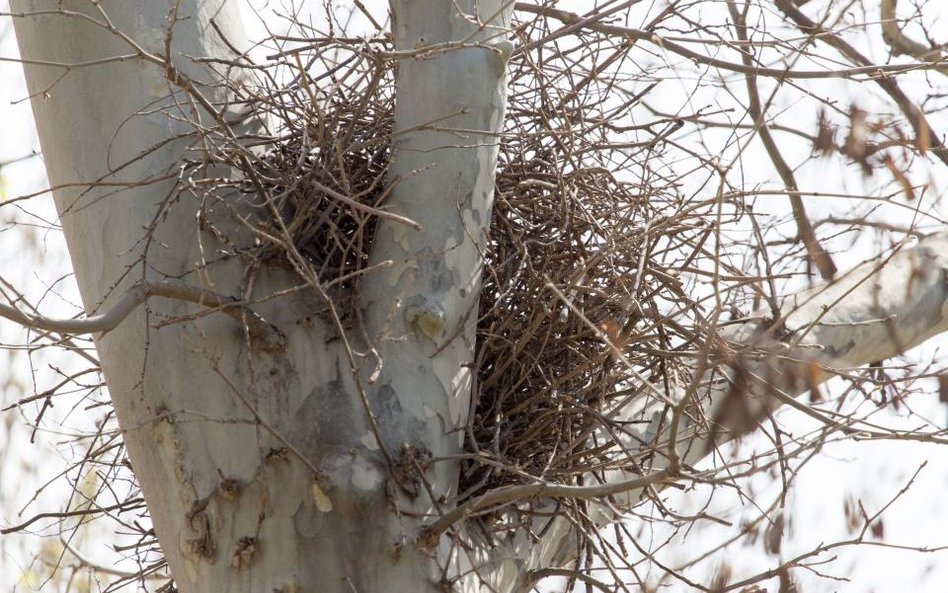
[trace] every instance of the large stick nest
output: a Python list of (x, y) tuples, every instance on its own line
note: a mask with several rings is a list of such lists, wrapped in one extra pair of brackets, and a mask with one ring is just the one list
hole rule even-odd
[[(710, 231), (705, 219), (713, 205), (686, 198), (671, 176), (649, 160), (662, 157), (664, 138), (682, 122), (667, 118), (642, 127), (615, 125), (650, 87), (632, 77), (620, 80), (622, 49), (599, 45), (593, 53), (583, 48), (555, 53), (540, 49), (516, 55), (510, 66), (508, 115), (501, 145), (477, 330), (475, 408), (467, 428), (467, 449), (476, 455), (463, 474), (461, 490), (467, 497), (497, 486), (536, 478), (563, 483), (630, 462), (618, 441), (631, 420), (618, 421), (612, 412), (635, 396), (643, 375), (653, 384), (689, 381), (693, 359), (679, 363), (675, 352), (695, 352), (702, 307), (689, 296), (679, 273), (683, 267), (697, 268)], [(355, 280), (369, 261), (377, 210), (384, 207), (393, 123), (394, 64), (384, 58), (387, 41), (360, 44), (315, 39), (308, 49), (278, 57), (292, 77), (255, 97), (256, 108), (280, 124), (264, 158), (240, 161), (249, 191), (264, 191), (280, 216), (269, 219), (269, 234), (289, 237), (341, 309), (357, 306)], [(285, 245), (264, 244), (259, 257), (285, 258)], [(521, 43), (543, 33), (522, 26)], [(576, 63), (596, 64), (605, 60), (604, 70), (595, 72)]]

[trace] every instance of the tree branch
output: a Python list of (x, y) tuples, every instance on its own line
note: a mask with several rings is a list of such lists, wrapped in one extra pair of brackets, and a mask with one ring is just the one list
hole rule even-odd
[[(900, 65), (874, 65), (867, 63), (858, 67), (838, 70), (794, 70), (783, 68), (774, 68), (746, 66), (700, 54), (650, 31), (604, 24), (594, 19), (584, 19), (577, 14), (545, 6), (539, 6), (518, 1), (514, 6), (517, 11), (531, 13), (558, 20), (568, 26), (583, 22), (579, 28), (638, 41), (644, 41), (698, 63), (728, 71), (780, 79), (812, 79), (851, 78), (861, 75), (867, 75), (874, 79), (888, 80), (887, 74), (894, 74), (923, 69), (928, 69), (941, 63), (944, 59), (931, 62), (922, 62)], [(543, 39), (544, 44), (549, 39)]]
[[(780, 305), (782, 319), (772, 320), (762, 313), (725, 335), (733, 344), (744, 345), (748, 357), (738, 362), (734, 379), (710, 386), (705, 411), (715, 422), (704, 446), (692, 447), (685, 463), (697, 462), (711, 446), (738, 436), (757, 426), (734, 425), (736, 416), (728, 413), (727, 405), (749, 406), (755, 400), (760, 407), (750, 420), (759, 420), (787, 401), (780, 393), (796, 396), (830, 378), (835, 371), (842, 371), (894, 357), (948, 329), (948, 230), (928, 236), (911, 247), (902, 245), (886, 256), (865, 263), (844, 274), (837, 281), (788, 296)], [(741, 389), (740, 380), (748, 382)]]
[[(880, 5), (882, 37), (890, 48), (894, 56), (907, 55), (923, 61), (934, 61), (939, 62), (943, 60), (943, 52), (939, 49), (926, 46), (910, 38), (903, 33), (899, 25), (897, 17), (897, 8), (898, 0), (881, 0)], [(948, 76), (948, 66), (940, 66), (935, 69), (942, 74)]]
[(649, 475), (618, 481), (588, 486), (577, 486), (540, 482), (531, 484), (501, 487), (489, 491), (454, 508), (429, 525), (423, 528), (419, 536), (419, 540), (430, 545), (436, 542), (439, 535), (459, 521), (479, 511), (500, 505), (537, 497), (554, 498), (595, 499), (631, 491), (636, 491), (675, 478), (677, 472), (672, 468), (657, 471)]
[[(757, 84), (757, 77), (752, 73), (745, 73), (745, 80), (748, 93), (748, 111), (754, 122), (755, 127), (772, 163), (780, 176), (788, 193), (794, 218), (797, 226), (798, 235), (806, 250), (809, 262), (816, 266), (824, 280), (830, 280), (835, 276), (837, 269), (831, 257), (816, 238), (812, 225), (807, 215), (802, 198), (797, 191), (799, 187), (792, 170), (784, 158), (769, 128), (765, 115), (765, 109), (760, 100)], [(728, 1), (728, 7), (740, 42), (748, 42), (747, 28), (744, 16), (738, 10), (732, 1)], [(754, 57), (749, 46), (742, 45), (741, 54), (742, 62), (749, 67), (753, 66)]]
[(161, 297), (195, 303), (209, 308), (216, 309), (248, 327), (252, 336), (262, 339), (269, 348), (280, 349), (283, 343), (283, 335), (256, 313), (234, 298), (221, 295), (209, 290), (170, 282), (140, 282), (131, 287), (118, 302), (107, 312), (80, 319), (58, 319), (25, 313), (12, 306), (0, 304), (0, 317), (8, 319), (28, 328), (61, 333), (76, 334), (105, 333), (115, 328), (139, 306), (152, 297)]
[[(929, 125), (919, 109), (901, 89), (893, 77), (882, 76), (872, 78), (896, 103), (912, 127), (917, 138), (927, 138), (932, 150), (941, 161), (948, 166), (948, 150), (941, 139)], [(780, 11), (797, 25), (800, 30), (829, 45), (854, 63), (864, 67), (872, 63), (852, 46), (837, 35), (811, 20), (789, 0), (775, 0), (775, 4)], [(926, 69), (937, 67), (944, 62), (946, 58), (942, 57), (926, 65)]]

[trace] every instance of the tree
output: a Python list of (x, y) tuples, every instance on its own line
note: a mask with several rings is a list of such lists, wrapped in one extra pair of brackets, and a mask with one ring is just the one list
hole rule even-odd
[[(763, 65), (767, 50), (752, 40), (752, 5), (727, 2), (738, 63), (694, 52), (655, 28), (680, 14), (673, 6), (641, 30), (611, 21), (636, 2), (612, 4), (581, 16), (552, 6), (487, 0), (453, 2), (393, 0), (391, 35), (364, 40), (314, 34), (274, 58), (289, 80), (251, 63), (234, 2), (107, 2), (13, 1), (12, 10), (53, 192), (88, 317), (58, 321), (5, 306), (0, 314), (24, 325), (57, 334), (92, 333), (130, 460), (178, 591), (346, 591), (527, 590), (546, 576), (566, 574), (594, 583), (578, 569), (594, 546), (596, 529), (669, 484), (719, 480), (692, 467), (718, 445), (750, 431), (781, 403), (804, 407), (832, 431), (894, 436), (793, 400), (806, 389), (817, 404), (824, 377), (886, 360), (946, 329), (946, 233), (897, 247), (841, 275), (805, 212), (802, 190), (780, 149), (761, 82), (872, 76), (902, 113), (899, 122), (877, 122), (856, 106), (848, 112), (849, 137), (839, 146), (825, 114), (814, 142), (869, 171), (884, 166), (908, 199), (918, 190), (905, 168), (925, 158), (948, 165), (947, 152), (925, 113), (897, 86), (897, 73), (944, 68), (941, 54), (907, 38), (892, 20), (896, 4), (886, 4), (886, 39), (912, 62), (877, 66), (795, 3), (775, 0), (774, 7), (808, 39), (790, 53), (800, 59), (810, 42), (827, 43), (851, 64), (834, 70)], [(719, 177), (712, 199), (688, 201), (666, 170), (631, 160), (663, 155), (683, 125), (712, 126), (703, 111), (686, 117), (653, 112), (645, 141), (621, 147), (610, 119), (644, 99), (619, 77), (632, 47), (643, 42), (745, 78), (748, 123), (738, 124), (760, 139), (790, 201), (797, 237), (785, 252), (767, 245), (742, 188), (731, 189), (728, 168), (706, 160), (702, 166)], [(827, 283), (780, 299), (773, 264), (795, 260), (820, 273)], [(724, 217), (768, 266), (756, 279), (727, 262)], [(680, 277), (684, 271), (708, 278), (708, 297), (690, 298)], [(560, 43), (573, 36), (596, 38), (596, 52), (571, 56), (583, 43)], [(590, 113), (592, 98), (613, 85), (617, 90)], [(505, 120), (507, 69), (513, 98)]]

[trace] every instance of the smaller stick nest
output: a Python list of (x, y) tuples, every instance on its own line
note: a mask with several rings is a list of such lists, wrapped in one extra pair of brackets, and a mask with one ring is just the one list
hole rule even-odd
[[(378, 208), (387, 196), (386, 177), (391, 158), (390, 141), (394, 116), (391, 85), (380, 67), (358, 72), (344, 84), (336, 80), (328, 92), (315, 93), (323, 77), (312, 79), (307, 75), (298, 77), (294, 85), (277, 91), (268, 91), (263, 109), (278, 118), (285, 134), (273, 140), (272, 147), (262, 159), (244, 165), (244, 174), (265, 186), (249, 189), (266, 192), (279, 215), (270, 219), (268, 231), (273, 237), (289, 237), (297, 251), (308, 263), (320, 281), (336, 287), (335, 296), (350, 294), (352, 281), (368, 263), (376, 222), (372, 209)], [(279, 242), (264, 243), (258, 255), (264, 259), (287, 258), (287, 247)]]

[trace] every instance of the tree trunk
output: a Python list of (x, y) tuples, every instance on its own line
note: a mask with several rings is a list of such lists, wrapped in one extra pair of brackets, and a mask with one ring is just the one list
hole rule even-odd
[[(396, 48), (400, 52), (393, 179), (398, 182), (385, 207), (420, 223), (421, 229), (383, 220), (377, 232), (374, 263), (392, 262), (361, 284), (365, 331), (342, 335), (317, 287), (253, 307), (255, 312), (283, 335), (281, 349), (259, 341), (232, 319), (180, 300), (154, 299), (95, 341), (130, 457), (176, 583), (182, 592), (438, 591), (464, 567), (446, 543), (424, 551), (415, 542), (421, 523), (453, 503), (459, 461), (428, 462), (458, 454), (468, 407), (483, 233), (490, 219), (497, 136), (504, 114), (504, 67), (511, 48), (505, 38), (510, 9), (498, 1), (405, 1), (393, 2)], [(235, 2), (186, 0), (155, 2), (21, 1), (13, 1), (16, 27), (49, 176), (87, 312), (107, 309), (137, 282), (176, 282), (236, 298), (264, 297), (299, 282), (287, 272), (264, 266), (254, 273), (233, 252), (249, 235), (234, 215), (252, 210), (236, 196), (203, 196), (188, 181), (215, 174), (211, 167), (183, 168), (184, 159), (200, 160), (202, 143), (230, 134), (220, 123), (234, 119), (222, 81), (234, 74), (191, 57), (237, 59), (225, 42), (240, 48), (245, 39)], [(189, 122), (201, 119), (203, 139)], [(169, 17), (178, 19), (169, 35)]]

